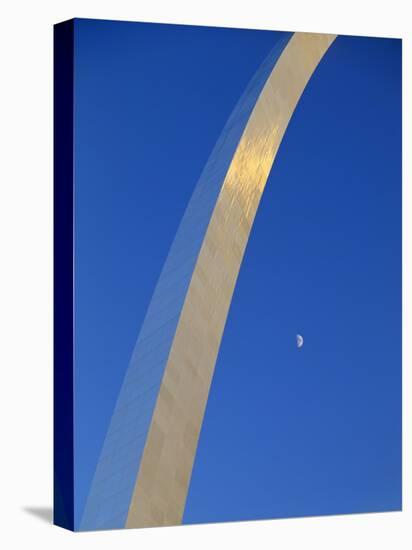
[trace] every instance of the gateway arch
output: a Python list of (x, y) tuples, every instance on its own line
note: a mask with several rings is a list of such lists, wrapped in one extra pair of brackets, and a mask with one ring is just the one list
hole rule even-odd
[(272, 166), (291, 117), (307, 84), (323, 56), (335, 39), (336, 35), (286, 32), (252, 79), (228, 120), (194, 190), (162, 270), (134, 349), (116, 404), (93, 479), (80, 526), (82, 530), (173, 525), (181, 523), (202, 423), (217, 356), (234, 289), (254, 219)]

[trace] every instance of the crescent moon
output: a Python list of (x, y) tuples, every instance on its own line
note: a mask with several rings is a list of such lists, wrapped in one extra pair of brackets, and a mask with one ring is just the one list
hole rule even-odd
[(297, 334), (296, 337), (296, 344), (298, 349), (300, 349), (303, 345), (304, 341), (303, 337), (299, 334)]

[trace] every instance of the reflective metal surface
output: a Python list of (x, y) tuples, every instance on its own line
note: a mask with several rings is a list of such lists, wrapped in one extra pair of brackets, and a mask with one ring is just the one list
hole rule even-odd
[(94, 529), (172, 525), (181, 523), (201, 426), (217, 355), (238, 274), (255, 215), (274, 159), (292, 114), (307, 83), (335, 36), (303, 33), (285, 33), (284, 37), (269, 55), (252, 80), (229, 119), (207, 163), (188, 205), (156, 287), (119, 395), (97, 467), (81, 524), (81, 530)]
[(293, 33), (284, 33), (251, 80), (228, 120), (212, 152), (197, 183), (173, 242), (152, 298), (121, 388), (96, 469), (80, 526), (81, 530), (121, 528), (125, 526), (143, 452), (171, 347), (192, 275), (209, 223), (226, 175), (243, 132), (258, 98), (277, 60)]
[(189, 285), (168, 358), (145, 446), (127, 520), (127, 527), (137, 527), (179, 524), (182, 519), (192, 468), (214, 368), (231, 300), (250, 231), (268, 176), (287, 126), (306, 84), (336, 36), (296, 32), (286, 46), (270, 75), (254, 107), (224, 179)]

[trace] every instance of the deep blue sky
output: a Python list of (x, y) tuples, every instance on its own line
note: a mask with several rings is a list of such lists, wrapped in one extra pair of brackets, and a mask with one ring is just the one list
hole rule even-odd
[[(245, 256), (216, 367), (184, 517), (185, 523), (395, 509), (400, 507), (401, 245), (400, 241), (401, 161), (401, 45), (397, 40), (338, 37), (307, 88), (288, 129), (270, 177)], [(80, 517), (118, 391), (152, 292), (180, 220), (201, 171), (229, 115), (252, 75), (279, 37), (276, 32), (251, 31), (77, 20), (75, 66), (76, 274), (76, 473), (76, 518)], [(299, 352), (294, 345), (297, 331), (304, 335), (305, 345)]]

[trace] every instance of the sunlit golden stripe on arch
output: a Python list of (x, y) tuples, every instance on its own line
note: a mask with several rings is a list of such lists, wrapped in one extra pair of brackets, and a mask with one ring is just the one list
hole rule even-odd
[(179, 320), (163, 377), (139, 469), (127, 519), (126, 527), (141, 527), (179, 524), (182, 520), (197, 445), (218, 351), (237, 278), (251, 229), (270, 171), (286, 129), (305, 87), (320, 61), (336, 36), (323, 34), (295, 33), (285, 48), (270, 75), (254, 107), (226, 175), (211, 218), (191, 279)]

